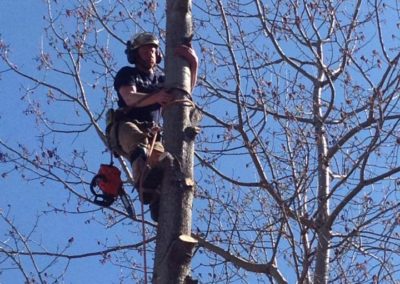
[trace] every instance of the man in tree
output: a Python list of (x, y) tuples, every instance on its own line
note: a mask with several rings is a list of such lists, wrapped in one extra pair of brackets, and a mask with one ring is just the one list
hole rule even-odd
[[(157, 69), (157, 65), (161, 62), (162, 56), (159, 47), (159, 41), (152, 33), (140, 33), (127, 43), (125, 52), (129, 63), (134, 64), (136, 67), (126, 66), (120, 69), (115, 78), (114, 87), (118, 95), (118, 104), (119, 108), (116, 112), (115, 121), (109, 129), (108, 136), (112, 150), (128, 159), (131, 163), (134, 170), (135, 185), (139, 192), (141, 201), (145, 204), (150, 204), (152, 218), (157, 222), (158, 214), (159, 195), (156, 191), (162, 180), (162, 170), (157, 166), (160, 156), (164, 151), (159, 132), (158, 125), (160, 121), (160, 115), (161, 107), (173, 102), (174, 98), (169, 92), (161, 87), (164, 80), (164, 74)], [(183, 45), (176, 48), (175, 54), (187, 60), (191, 67), (192, 87), (194, 86), (197, 72), (197, 56), (192, 48)]]

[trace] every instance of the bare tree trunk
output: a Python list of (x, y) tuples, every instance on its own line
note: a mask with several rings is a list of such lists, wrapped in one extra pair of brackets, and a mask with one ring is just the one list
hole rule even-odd
[(194, 108), (188, 99), (191, 91), (191, 84), (190, 69), (186, 61), (174, 55), (175, 48), (185, 42), (192, 33), (191, 0), (167, 0), (166, 69), (166, 87), (171, 89), (177, 98), (175, 102), (164, 108), (164, 142), (166, 149), (170, 155), (163, 161), (165, 172), (161, 195), (159, 220), (154, 267), (153, 283), (184, 283), (190, 273), (190, 265), (194, 240), (190, 238), (191, 232), (192, 207), (194, 187), (193, 174), (194, 135), (187, 135), (192, 127), (191, 114)]
[[(329, 163), (327, 155), (328, 147), (322, 112), (322, 98), (321, 100), (322, 89), (318, 84), (315, 88), (313, 98), (314, 96), (314, 113), (315, 121), (314, 121), (318, 154), (318, 201), (317, 228), (318, 242), (316, 254), (316, 262), (314, 280), (314, 284), (326, 284), (329, 278), (329, 246), (331, 237), (330, 234), (330, 226), (327, 221), (329, 217), (329, 199), (328, 199), (330, 183), (329, 172)], [(324, 75), (322, 69), (319, 78), (321, 82), (324, 78)]]

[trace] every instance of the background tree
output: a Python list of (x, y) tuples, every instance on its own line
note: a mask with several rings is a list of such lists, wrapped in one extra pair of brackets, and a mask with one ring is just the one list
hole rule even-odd
[[(203, 283), (395, 283), (399, 280), (399, 193), (398, 189), (399, 111), (399, 2), (367, 1), (218, 1), (193, 2), (194, 38), (193, 43), (201, 58), (199, 83), (192, 96), (202, 114), (201, 133), (197, 136), (195, 168), (196, 190), (193, 211), (193, 235), (199, 243), (192, 260), (192, 275)], [(109, 209), (100, 209), (91, 204), (88, 184), (101, 163), (108, 159), (104, 144), (103, 123), (104, 113), (113, 101), (112, 77), (125, 60), (123, 53), (124, 42), (134, 31), (149, 30), (165, 39), (165, 7), (155, 1), (126, 1), (113, 3), (72, 1), (67, 5), (48, 0), (48, 13), (44, 18), (43, 47), (35, 57), (36, 69), (12, 56), (19, 49), (5, 38), (1, 40), (2, 84), (12, 75), (18, 75), (21, 102), (12, 114), (2, 108), (1, 119), (11, 124), (10, 115), (27, 123), (32, 135), (14, 138), (2, 133), (0, 155), (2, 178), (7, 199), (1, 203), (3, 221), (0, 269), (4, 277), (23, 278), (27, 281), (52, 282), (71, 279), (75, 263), (89, 262), (93, 271), (97, 266), (89, 257), (97, 254), (114, 281), (141, 281), (143, 277), (141, 218), (137, 197), (132, 193), (137, 220), (130, 221), (119, 203)], [(21, 221), (20, 202), (26, 196), (37, 201), (30, 206), (36, 206), (29, 227)], [(43, 234), (50, 219), (53, 223), (71, 222), (68, 233), (63, 232), (50, 241)], [(155, 225), (147, 221), (145, 234), (148, 252), (154, 251)], [(24, 194), (14, 204), (11, 189), (16, 180), (26, 181)], [(88, 241), (82, 242), (82, 230), (77, 221), (84, 222)], [(121, 162), (126, 174), (127, 188), (129, 183), (129, 169)], [(40, 196), (31, 189), (43, 184)]]

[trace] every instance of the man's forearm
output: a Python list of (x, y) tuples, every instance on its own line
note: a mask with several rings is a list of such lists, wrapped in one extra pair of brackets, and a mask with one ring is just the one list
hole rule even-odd
[(143, 107), (155, 104), (157, 103), (154, 96), (155, 93), (145, 93), (138, 92), (128, 95), (131, 97), (129, 105), (127, 102), (128, 107)]
[(122, 86), (119, 90), (119, 92), (123, 99), (125, 103), (128, 107), (142, 107), (157, 103), (152, 93), (147, 93), (137, 92), (137, 90), (135, 86)]

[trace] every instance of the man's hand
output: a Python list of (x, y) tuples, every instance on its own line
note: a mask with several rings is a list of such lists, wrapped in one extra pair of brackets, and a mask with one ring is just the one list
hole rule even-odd
[(161, 89), (161, 90), (153, 94), (150, 95), (153, 97), (154, 97), (156, 103), (161, 104), (159, 105), (164, 106), (168, 104), (174, 100), (175, 98), (175, 96), (171, 93), (167, 92), (165, 89)]
[(198, 59), (197, 54), (196, 54), (194, 49), (186, 45), (181, 45), (175, 48), (175, 55), (179, 56), (183, 58), (188, 62), (192, 70), (192, 67), (197, 69), (198, 63)]
[(197, 78), (198, 60), (197, 53), (196, 55), (195, 50), (187, 45), (184, 44), (179, 46), (175, 49), (175, 55), (179, 56), (186, 60), (188, 63), (190, 67), (191, 73), (191, 89), (193, 90), (194, 87), (196, 83)]

